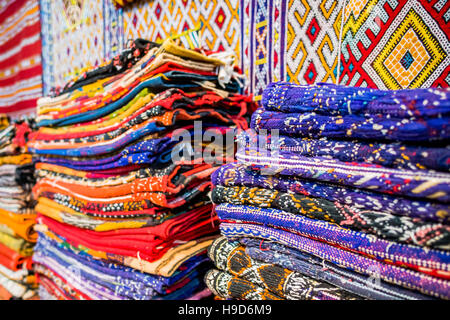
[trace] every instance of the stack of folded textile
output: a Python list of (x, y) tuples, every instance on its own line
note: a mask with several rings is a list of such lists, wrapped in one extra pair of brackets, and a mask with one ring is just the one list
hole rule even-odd
[(450, 299), (450, 293), (450, 192), (450, 139), (450, 89), (423, 89), (387, 91), (322, 84), (314, 86), (302, 86), (286, 83), (273, 83), (265, 89), (261, 107), (252, 116), (250, 133), (240, 137), (241, 146), (236, 155), (238, 163), (224, 165), (214, 173), (212, 197), (223, 237), (214, 242), (208, 254), (217, 266), (204, 276), (208, 286), (220, 298), (258, 299)]
[[(210, 294), (203, 281), (204, 273), (210, 268), (206, 252), (218, 230), (217, 218), (212, 215), (212, 204), (208, 195), (211, 187), (210, 175), (219, 166), (211, 161), (227, 156), (213, 153), (207, 160), (200, 156), (190, 159), (189, 152), (209, 147), (201, 142), (191, 143), (196, 120), (202, 120), (201, 135), (207, 128), (222, 134), (239, 129), (247, 129), (247, 113), (253, 105), (250, 97), (237, 94), (240, 84), (231, 56), (224, 53), (203, 52), (185, 49), (169, 39), (160, 46), (143, 40), (137, 42), (109, 64), (88, 72), (56, 92), (55, 96), (39, 99), (37, 123), (39, 130), (33, 133), (29, 146), (34, 154), (38, 181), (33, 192), (38, 202), (36, 208), (39, 238), (33, 258), (40, 285), (40, 298), (53, 299), (197, 299)], [(190, 138), (179, 141), (176, 136), (184, 132)], [(115, 68), (115, 61), (125, 61), (119, 69)], [(173, 160), (172, 154), (181, 155)]]
[(35, 298), (37, 285), (33, 273), (31, 259), (34, 244), (38, 236), (33, 229), (35, 222), (34, 205), (31, 195), (31, 189), (34, 183), (32, 160), (31, 155), (27, 153), (26, 144), (26, 138), (30, 130), (29, 123), (25, 121), (18, 121), (11, 124), (6, 115), (0, 115), (0, 299), (4, 300), (15, 299), (28, 299)]

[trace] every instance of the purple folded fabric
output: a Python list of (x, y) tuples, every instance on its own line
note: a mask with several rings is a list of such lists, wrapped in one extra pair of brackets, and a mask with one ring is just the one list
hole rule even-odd
[(94, 157), (90, 160), (77, 160), (69, 158), (54, 158), (47, 156), (41, 156), (37, 159), (41, 162), (48, 162), (45, 160), (49, 159), (50, 161), (61, 162), (69, 162), (74, 165), (83, 165), (87, 164), (98, 165), (105, 164), (116, 161), (121, 158), (135, 154), (147, 153), (150, 154), (156, 154), (167, 148), (174, 143), (169, 137), (162, 137), (164, 138), (150, 139), (146, 140), (135, 143), (130, 145), (123, 149), (117, 149), (121, 151), (113, 155), (105, 157)]
[(215, 204), (227, 203), (237, 205), (254, 206), (262, 208), (272, 208), (292, 213), (292, 214), (305, 216), (311, 219), (326, 221), (343, 228), (374, 235), (380, 238), (398, 243), (402, 243), (439, 250), (450, 251), (450, 225), (434, 222), (424, 221), (419, 218), (395, 215), (384, 212), (369, 210), (362, 210), (325, 199), (307, 196), (293, 193), (255, 187), (237, 186), (227, 187), (216, 185), (212, 191), (211, 198)]
[(402, 141), (409, 142), (448, 141), (450, 138), (450, 117), (414, 120), (408, 119), (385, 118), (377, 115), (369, 117), (355, 115), (335, 116), (320, 115), (313, 112), (297, 113), (285, 113), (266, 110), (260, 107), (252, 116), (250, 127), (258, 131), (262, 129), (278, 129), (281, 134), (302, 136), (300, 137), (319, 138), (325, 137), (334, 139), (345, 138), (351, 138), (372, 140), (379, 141)]
[(287, 82), (270, 83), (263, 92), (262, 103), (266, 110), (270, 110), (291, 113), (314, 112), (329, 115), (349, 115), (356, 114), (368, 116), (380, 114), (386, 117), (405, 118), (438, 117), (450, 115), (450, 89), (444, 88), (389, 90), (382, 90), (358, 87), (349, 87), (326, 83), (321, 83), (314, 85), (299, 85)]
[(430, 169), (447, 172), (450, 172), (450, 147), (429, 147), (404, 145), (397, 143), (369, 143), (361, 141), (328, 140), (325, 138), (318, 139), (300, 138), (296, 138), (284, 135), (278, 136), (273, 136), (269, 134), (265, 136), (256, 134), (249, 131), (239, 137), (239, 143), (243, 146), (264, 148), (286, 152), (290, 152), (295, 155), (300, 155), (310, 157), (323, 157), (348, 162), (360, 162), (376, 164), (391, 168), (414, 170), (421, 170)]
[(387, 282), (381, 279), (357, 273), (347, 269), (341, 268), (329, 262), (311, 255), (282, 245), (274, 242), (262, 241), (257, 239), (247, 238), (243, 238), (239, 240), (246, 248), (245, 250), (248, 255), (255, 259), (270, 263), (276, 264), (290, 270), (296, 271), (335, 285), (355, 294), (368, 299), (387, 300), (424, 300), (435, 299), (431, 297)]
[(60, 276), (68, 281), (72, 286), (92, 299), (97, 300), (120, 300), (125, 299), (125, 297), (118, 295), (110, 289), (82, 276), (80, 273), (76, 274), (70, 270), (66, 268), (59, 265), (57, 261), (47, 256), (43, 255), (39, 252), (35, 252), (33, 256), (33, 260), (37, 263), (42, 265), (56, 273)]
[(49, 157), (45, 156), (37, 157), (34, 159), (39, 162), (49, 163), (68, 167), (72, 169), (90, 171), (111, 169), (136, 164), (149, 164), (156, 161), (167, 162), (166, 156), (170, 156), (174, 142), (170, 138), (166, 137), (165, 138), (146, 140), (130, 146), (119, 153), (108, 157), (77, 160), (71, 158)]
[(245, 150), (241, 147), (235, 155), (239, 162), (258, 170), (264, 170), (283, 175), (294, 176), (363, 189), (384, 193), (431, 200), (446, 203), (450, 202), (450, 173), (438, 173), (431, 171), (409, 171), (401, 169), (391, 169), (376, 165), (361, 163), (353, 163), (318, 157), (311, 158), (280, 152), (271, 152), (266, 150), (252, 149)]
[(340, 266), (370, 276), (379, 277), (384, 280), (413, 290), (417, 290), (425, 294), (430, 295), (444, 299), (450, 299), (450, 281), (434, 277), (415, 271), (383, 263), (373, 259), (335, 247), (325, 243), (294, 234), (281, 230), (263, 226), (240, 223), (221, 223), (220, 228), (222, 234), (231, 240), (236, 240), (249, 237), (278, 242), (279, 243), (316, 256)]
[(424, 220), (449, 222), (450, 212), (450, 206), (445, 204), (430, 202), (417, 199), (410, 199), (393, 195), (377, 193), (360, 189), (357, 189), (304, 179), (294, 176), (268, 175), (262, 175), (261, 172), (249, 170), (246, 166), (238, 163), (233, 163), (222, 166), (212, 174), (212, 181), (214, 185), (259, 187), (267, 189), (272, 189), (286, 192), (288, 191), (313, 197), (322, 198), (332, 201), (336, 201), (362, 210), (371, 210), (389, 213), (420, 218)]
[(383, 261), (389, 261), (398, 265), (403, 264), (417, 270), (424, 268), (439, 270), (446, 272), (450, 272), (450, 252), (425, 248), (412, 245), (402, 244), (377, 238), (377, 237), (366, 233), (345, 229), (331, 223), (324, 221), (312, 219), (299, 215), (295, 215), (281, 210), (269, 208), (264, 208), (227, 204), (222, 204), (215, 207), (215, 211), (222, 221), (236, 221), (245, 223), (255, 223), (259, 225), (270, 226), (274, 228), (291, 231), (302, 236), (326, 242), (344, 248), (372, 256), (376, 259)]

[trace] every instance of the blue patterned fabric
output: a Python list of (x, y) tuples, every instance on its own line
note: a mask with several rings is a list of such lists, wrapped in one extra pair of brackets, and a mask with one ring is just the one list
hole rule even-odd
[[(87, 254), (77, 254), (68, 248), (64, 248), (40, 232), (36, 248), (37, 252), (34, 258), (36, 262), (40, 263), (50, 268), (56, 268), (55, 264), (60, 268), (65, 268), (83, 278), (104, 288), (104, 292), (112, 295), (119, 299), (153, 299), (158, 298), (171, 299), (169, 294), (173, 292), (170, 288), (186, 278), (198, 279), (203, 270), (208, 267), (206, 255), (203, 255), (202, 259), (197, 258), (187, 263), (171, 277), (165, 277), (144, 273), (132, 268), (126, 267), (92, 258)], [(198, 289), (200, 282), (197, 281), (195, 288)], [(187, 298), (192, 290), (187, 290)], [(173, 294), (175, 298), (180, 293)]]
[(442, 202), (442, 203), (450, 203), (450, 174), (431, 171), (409, 171), (401, 169), (392, 169), (370, 164), (345, 162), (321, 157), (303, 157), (281, 152), (267, 153), (266, 150), (240, 148), (235, 156), (241, 163), (257, 170), (262, 170), (282, 175), (293, 176), (316, 180), (323, 182), (337, 184), (384, 193)]
[(412, 119), (404, 119), (386, 118), (375, 115), (368, 117), (358, 115), (334, 116), (317, 114), (313, 112), (297, 113), (285, 113), (267, 110), (260, 108), (253, 114), (251, 122), (251, 127), (257, 130), (268, 129), (278, 129), (281, 134), (292, 135), (317, 139), (323, 137), (335, 139), (352, 138), (375, 141), (389, 141), (419, 142), (450, 140), (450, 118)]
[(301, 113), (314, 112), (327, 115), (362, 115), (368, 117), (375, 115), (380, 115), (387, 118), (419, 118), (446, 117), (450, 116), (450, 90), (437, 88), (427, 89), (383, 90), (359, 87), (350, 87), (326, 83), (321, 83), (314, 85), (298, 85), (294, 83), (280, 82), (269, 84), (264, 91), (261, 103), (266, 110), (279, 111), (287, 113)]
[(273, 136), (269, 133), (266, 137), (249, 132), (238, 136), (241, 145), (246, 147), (257, 146), (270, 150), (277, 150), (284, 153), (288, 153), (309, 157), (321, 157), (339, 160), (345, 162), (355, 162), (376, 164), (391, 168), (411, 170), (424, 170), (431, 169), (445, 172), (449, 172), (450, 168), (450, 146), (443, 147), (415, 146), (402, 144), (398, 142), (388, 143), (374, 142), (370, 143), (362, 141), (331, 140), (324, 138), (319, 139), (303, 138), (297, 138), (285, 135)]

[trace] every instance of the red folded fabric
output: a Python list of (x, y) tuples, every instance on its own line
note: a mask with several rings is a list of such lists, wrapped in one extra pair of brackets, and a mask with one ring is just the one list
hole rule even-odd
[(151, 262), (158, 259), (178, 241), (187, 241), (211, 234), (218, 230), (218, 219), (216, 215), (212, 216), (212, 204), (193, 210), (168, 220), (159, 225), (155, 226), (133, 229), (122, 229), (110, 231), (98, 232), (90, 230), (81, 229), (67, 224), (60, 223), (52, 219), (42, 215), (38, 215), (38, 221), (47, 226), (50, 230), (63, 237), (70, 243), (75, 246), (81, 245), (96, 250), (120, 255), (136, 257)]

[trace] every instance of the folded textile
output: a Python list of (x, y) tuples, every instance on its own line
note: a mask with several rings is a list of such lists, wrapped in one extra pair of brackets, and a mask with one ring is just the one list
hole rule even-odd
[[(4, 288), (12, 297), (25, 299), (30, 298), (34, 295), (34, 291), (30, 289), (26, 286), (24, 285), (11, 280), (5, 277), (0, 273), (0, 286)], [(5, 297), (5, 299), (10, 299), (10, 297)]]
[[(101, 108), (98, 108), (101, 104), (97, 102), (97, 109), (89, 112), (85, 112), (82, 114), (72, 115), (51, 119), (43, 119), (36, 124), (40, 127), (45, 126), (65, 126), (77, 123), (90, 121), (106, 115), (129, 103), (140, 91), (146, 88), (150, 89), (154, 92), (161, 92), (171, 88), (192, 89), (198, 87), (197, 81), (213, 81), (218, 78), (215, 76), (204, 76), (193, 73), (173, 71), (169, 71), (148, 80), (140, 82), (137, 86), (126, 89), (127, 94)], [(230, 89), (236, 91), (238, 87), (232, 87)]]
[[(52, 173), (46, 174), (42, 177), (34, 188), (37, 190), (41, 188), (45, 189), (45, 186), (57, 186), (61, 188), (73, 190), (75, 192), (86, 196), (107, 198), (142, 192), (163, 192), (167, 194), (175, 194), (181, 192), (183, 188), (189, 187), (189, 184), (207, 178), (215, 169), (209, 164), (205, 164), (190, 166), (177, 165), (173, 163), (164, 168), (153, 170), (141, 170), (137, 172), (131, 172), (125, 177), (122, 176), (117, 179), (111, 178), (91, 180), (82, 180), (69, 176), (57, 175), (52, 179)], [(129, 181), (124, 180), (129, 179)]]
[(209, 289), (217, 296), (227, 299), (227, 298), (231, 298), (245, 300), (283, 300), (282, 298), (274, 294), (267, 289), (259, 286), (249, 281), (219, 270), (211, 269), (206, 274), (204, 280)]
[(206, 208), (198, 212), (174, 218), (166, 221), (160, 225), (156, 226), (133, 229), (122, 229), (110, 231), (104, 231), (100, 233), (90, 230), (83, 230), (76, 227), (61, 223), (39, 214), (37, 220), (50, 228), (55, 232), (62, 235), (72, 244), (76, 246), (81, 245), (97, 250), (103, 250), (110, 253), (127, 256), (137, 257), (150, 262), (157, 260), (171, 247), (175, 240), (182, 241), (188, 241), (203, 236), (209, 235), (215, 231), (212, 225), (213, 221), (210, 215), (210, 209)]
[[(237, 163), (226, 164), (212, 174), (214, 211), (219, 217), (221, 234), (226, 237), (215, 241), (210, 250), (216, 268), (207, 273), (205, 280), (210, 290), (220, 298), (255, 299), (326, 299), (449, 299), (450, 261), (448, 242), (450, 178), (448, 168), (450, 132), (448, 126), (450, 111), (447, 89), (427, 89), (388, 91), (323, 84), (305, 86), (280, 82), (269, 85), (264, 92), (261, 106), (252, 116), (249, 130), (238, 137)], [(330, 292), (342, 294), (328, 296)]]
[(449, 90), (445, 88), (433, 88), (394, 90), (383, 90), (359, 87), (349, 87), (326, 83), (321, 83), (314, 85), (298, 85), (294, 83), (282, 82), (276, 82), (268, 85), (264, 91), (261, 103), (266, 110), (282, 111), (287, 113), (310, 112), (333, 115), (351, 115), (355, 114), (369, 116), (380, 114), (385, 117), (402, 118), (415, 118), (442, 117), (450, 115)]
[(168, 277), (172, 276), (177, 270), (183, 269), (185, 265), (199, 260), (202, 255), (206, 253), (206, 249), (212, 242), (215, 237), (205, 237), (189, 241), (179, 243), (175, 246), (171, 248), (159, 259), (153, 262), (149, 262), (138, 257), (125, 256), (94, 250), (86, 247), (74, 246), (69, 243), (61, 236), (54, 233), (41, 225), (37, 225), (36, 228), (47, 237), (57, 242), (59, 246), (66, 247), (79, 254), (88, 254), (97, 259), (102, 259), (106, 261), (132, 268), (146, 273)]
[(450, 173), (440, 173), (429, 171), (424, 172), (420, 171), (408, 171), (400, 169), (389, 169), (381, 166), (362, 163), (350, 163), (319, 157), (310, 158), (308, 157), (287, 155), (282, 153), (277, 152), (276, 156), (261, 154), (260, 150), (256, 149), (245, 150), (239, 149), (236, 155), (237, 159), (242, 163), (257, 169), (262, 169), (283, 175), (293, 175), (304, 178), (317, 180), (329, 183), (340, 184), (352, 187), (385, 193), (406, 196), (423, 199), (424, 198), (445, 203), (450, 202)]
[(430, 249), (383, 240), (365, 233), (345, 229), (325, 221), (317, 220), (275, 209), (246, 206), (238, 206), (226, 203), (216, 207), (216, 212), (223, 223), (242, 223), (262, 225), (284, 230), (296, 234), (313, 239), (329, 243), (330, 244), (350, 251), (359, 253), (387, 263), (407, 267), (442, 278), (450, 279), (450, 253), (445, 251)]
[[(104, 156), (84, 158), (76, 157), (61, 157), (57, 155), (48, 157), (48, 155), (37, 157), (36, 161), (46, 162), (47, 163), (66, 167), (74, 170), (95, 171), (106, 171), (120, 174), (119, 169), (124, 169), (128, 171), (139, 168), (139, 166), (135, 168), (121, 168), (123, 167), (139, 165), (150, 165), (157, 167), (170, 165), (173, 161), (172, 154), (176, 154), (177, 151), (181, 151), (187, 145), (183, 142), (177, 143), (172, 139), (174, 131), (166, 133), (164, 138), (157, 137), (165, 132), (162, 132), (153, 138), (149, 136), (145, 139), (127, 147), (120, 152), (112, 152)], [(205, 148), (203, 145), (199, 147)], [(200, 162), (200, 158), (196, 161)]]
[[(136, 124), (153, 116), (162, 115), (164, 112), (177, 110), (194, 111), (198, 108), (203, 109), (214, 108), (216, 112), (233, 115), (232, 119), (236, 121), (238, 120), (237, 116), (245, 115), (247, 111), (247, 105), (250, 101), (249, 97), (235, 94), (231, 95), (223, 96), (213, 91), (185, 92), (179, 89), (169, 89), (155, 96), (150, 93), (147, 89), (144, 89), (126, 106), (104, 117), (90, 122), (80, 123), (70, 126), (57, 128), (43, 127), (37, 131), (30, 134), (31, 140), (36, 141), (40, 140), (45, 141), (60, 140), (70, 138), (74, 139), (84, 137), (100, 134), (112, 131), (129, 127), (129, 121)], [(161, 120), (166, 121), (170, 120), (170, 118)]]
[(33, 251), (33, 244), (20, 237), (16, 237), (0, 231), (0, 244), (2, 244), (24, 256), (31, 256)]
[(252, 116), (251, 127), (257, 130), (268, 129), (278, 129), (281, 134), (292, 135), (299, 135), (312, 138), (353, 138), (369, 140), (386, 141), (391, 140), (409, 142), (444, 141), (450, 139), (449, 118), (440, 118), (422, 119), (418, 120), (412, 119), (385, 118), (374, 115), (368, 117), (356, 115), (336, 116), (320, 115), (312, 112), (298, 113), (289, 113), (289, 114), (273, 111), (269, 111), (262, 109), (258, 109)]
[(76, 170), (56, 165), (41, 163), (37, 165), (36, 175), (43, 179), (58, 180), (65, 183), (75, 184), (93, 189), (92, 187), (118, 187), (123, 185), (127, 189), (137, 190), (141, 184), (145, 185), (145, 190), (150, 191), (157, 191), (175, 193), (179, 192), (192, 181), (210, 176), (216, 169), (210, 164), (192, 164), (194, 165), (172, 163), (162, 168), (141, 168), (135, 171), (131, 171), (124, 175), (106, 176), (99, 175), (94, 172)]
[(121, 211), (122, 206), (135, 206), (137, 209), (140, 204), (142, 209), (149, 209), (155, 205), (166, 208), (176, 208), (186, 203), (190, 200), (197, 197), (207, 191), (210, 187), (211, 183), (208, 181), (203, 181), (195, 185), (191, 185), (180, 193), (173, 195), (160, 192), (142, 192), (124, 195), (112, 198), (90, 197), (70, 191), (69, 189), (58, 186), (52, 183), (50, 186), (46, 186), (35, 191), (36, 197), (38, 197), (44, 194), (44, 192), (49, 192), (55, 194), (62, 194), (69, 197), (71, 195), (78, 200), (85, 201), (90, 204), (98, 211), (113, 211), (113, 208), (117, 208)]
[(186, 49), (169, 39), (157, 46), (146, 44), (144, 48), (137, 48), (136, 55), (127, 66), (115, 70), (110, 64), (89, 70), (83, 77), (73, 79), (60, 94), (40, 99), (38, 103), (37, 131), (30, 134), (29, 148), (34, 154), (38, 180), (33, 189), (33, 197), (38, 201), (35, 210), (37, 215), (39, 238), (33, 258), (39, 281), (45, 295), (60, 299), (196, 299), (210, 295), (202, 280), (209, 265), (206, 261), (206, 249), (218, 232), (217, 217), (212, 214), (213, 206), (208, 196), (211, 189), (210, 175), (218, 168), (218, 162), (232, 158), (234, 145), (225, 147), (218, 141), (208, 144), (197, 139), (197, 135), (219, 134), (223, 136), (248, 128), (249, 112), (256, 109), (251, 97), (236, 94), (242, 84), (232, 53), (215, 53), (207, 51)]
[(105, 65), (84, 73), (77, 77), (77, 79), (73, 79), (64, 86), (64, 88), (54, 88), (53, 92), (55, 95), (61, 95), (72, 91), (101, 79), (115, 75), (123, 71), (124, 68), (129, 68), (141, 59), (150, 49), (158, 46), (157, 44), (150, 41), (138, 38), (127, 44), (127, 48), (121, 52), (118, 56), (114, 57), (109, 64)]
[(196, 270), (200, 270), (203, 261), (198, 261), (179, 272), (175, 276), (168, 278), (141, 273), (136, 270), (102, 262), (91, 258), (85, 254), (79, 255), (67, 248), (59, 248), (53, 245), (50, 240), (40, 237), (38, 245), (46, 247), (39, 247), (38, 253), (35, 257), (35, 261), (50, 269), (57, 270), (61, 273), (60, 267), (65, 267), (74, 272), (79, 272), (82, 276), (99, 285), (106, 287), (120, 297), (129, 298), (140, 296), (142, 298), (148, 298), (170, 293), (178, 289), (179, 285), (184, 282), (188, 278), (196, 276)]
[(231, 243), (225, 238), (219, 238), (213, 242), (208, 251), (208, 255), (213, 261), (218, 269), (229, 273), (237, 277), (241, 278), (268, 290), (274, 294), (285, 299), (294, 300), (344, 300), (358, 298), (358, 297), (327, 283), (319, 281), (299, 273), (280, 267), (280, 266), (255, 260), (245, 253), (245, 248), (237, 243)]
[(237, 205), (254, 206), (264, 208), (272, 208), (298, 215), (303, 215), (309, 218), (323, 220), (337, 224), (341, 227), (372, 234), (393, 241), (444, 250), (450, 250), (450, 226), (439, 223), (427, 222), (417, 218), (403, 217), (376, 211), (362, 210), (321, 198), (316, 198), (294, 193), (260, 188), (253, 188), (241, 186), (225, 187), (219, 185), (214, 187), (211, 197), (214, 203), (219, 204), (225, 203)]
[(440, 203), (400, 197), (393, 194), (385, 194), (373, 192), (369, 190), (356, 189), (343, 185), (334, 185), (323, 182), (306, 179), (302, 179), (296, 176), (289, 176), (273, 175), (271, 170), (269, 174), (264, 175), (257, 171), (250, 170), (242, 164), (237, 163), (235, 164), (227, 164), (221, 167), (212, 174), (212, 181), (214, 185), (259, 187), (269, 189), (295, 193), (316, 198), (323, 198), (333, 202), (338, 202), (356, 208), (363, 210), (369, 210), (419, 218), (426, 220), (448, 222), (450, 215), (450, 209), (449, 205)]
[(30, 242), (35, 242), (37, 237), (36, 233), (33, 229), (35, 222), (36, 214), (18, 214), (0, 209), (0, 223), (5, 225), (12, 230), (17, 235), (21, 237)]
[(36, 211), (57, 221), (78, 227), (91, 230), (100, 231), (108, 231), (120, 229), (130, 229), (157, 225), (175, 216), (175, 214), (162, 212), (156, 215), (148, 215), (147, 217), (137, 218), (135, 216), (124, 219), (122, 214), (119, 218), (105, 218), (91, 217), (87, 215), (77, 213), (69, 208), (60, 205), (56, 203), (49, 203), (53, 206), (47, 205), (51, 200), (47, 198), (43, 198), (36, 207)]
[(324, 138), (317, 139), (305, 138), (297, 138), (285, 135), (274, 135), (268, 134), (265, 136), (255, 134), (250, 131), (239, 137), (239, 142), (248, 149), (252, 146), (257, 146), (271, 150), (289, 153), (302, 156), (311, 157), (322, 157), (339, 160), (345, 162), (356, 162), (377, 164), (385, 167), (392, 168), (412, 170), (420, 170), (433, 169), (439, 171), (448, 172), (450, 168), (450, 148), (447, 146), (444, 147), (414, 146), (402, 144), (398, 142), (389, 143), (373, 142), (337, 140), (332, 140)]
[(31, 257), (22, 255), (8, 247), (0, 243), (0, 264), (9, 269), (13, 271), (16, 271), (22, 268), (25, 268), (30, 269), (31, 267)]
[(2, 274), (7, 278), (14, 281), (20, 281), (25, 283), (30, 276), (30, 270), (29, 270), (25, 267), (21, 269), (15, 271), (8, 268), (2, 265), (0, 265), (0, 273)]
[(328, 261), (334, 264), (369, 276), (374, 275), (379, 277), (385, 281), (399, 285), (429, 295), (445, 299), (450, 299), (449, 290), (450, 281), (434, 277), (423, 273), (384, 263), (378, 261), (355, 253), (338, 248), (322, 242), (278, 229), (257, 225), (237, 223), (221, 223), (220, 227), (221, 233), (231, 240), (235, 240), (246, 237), (250, 237), (273, 241), (313, 255), (317, 257)]
[(396, 300), (401, 300), (406, 299), (411, 300), (426, 300), (434, 298), (389, 283), (381, 279), (375, 275), (366, 275), (355, 272), (348, 269), (342, 268), (327, 261), (301, 251), (293, 249), (271, 241), (261, 241), (256, 239), (246, 238), (239, 239), (245, 246), (245, 252), (250, 256), (255, 259), (270, 263), (276, 264), (280, 266), (332, 284), (356, 295), (362, 297), (369, 299)]
[[(114, 132), (110, 132), (97, 136), (90, 137), (93, 142), (90, 146), (86, 139), (79, 138), (74, 141), (64, 141), (60, 144), (53, 142), (44, 144), (36, 142), (30, 149), (38, 154), (48, 154), (70, 156), (79, 156), (98, 155), (110, 152), (114, 150), (125, 146), (145, 136), (165, 130), (173, 126), (175, 122), (181, 122), (192, 121), (202, 119), (208, 123), (220, 125), (235, 125), (235, 123), (225, 118), (218, 112), (211, 110), (203, 109), (199, 109), (193, 112), (189, 112), (182, 110), (176, 110), (172, 112), (167, 112), (159, 116), (154, 117), (140, 124), (136, 125), (130, 121), (130, 128), (127, 132), (125, 127), (121, 127), (120, 131), (125, 131), (120, 133)], [(160, 123), (165, 119), (169, 119), (160, 126)], [(74, 142), (69, 145), (65, 144), (68, 142)]]
[(212, 294), (212, 292), (207, 288), (205, 288), (205, 289), (196, 293), (190, 297), (185, 299), (186, 300), (200, 300), (205, 299), (211, 296)]
[[(201, 205), (205, 205), (210, 203), (206, 197), (205, 192), (194, 188), (193, 192), (186, 192), (180, 197), (167, 206), (165, 207), (158, 206), (147, 198), (142, 200), (106, 203), (102, 203), (85, 201), (67, 196), (63, 194), (47, 192), (42, 193), (42, 197), (38, 198), (38, 200), (45, 199), (49, 199), (57, 204), (62, 205), (71, 209), (78, 213), (88, 216), (102, 218), (147, 218), (150, 216), (159, 217), (163, 218), (165, 213), (167, 214), (179, 212), (180, 205), (187, 205), (186, 199), (192, 201), (195, 199)], [(184, 208), (191, 208), (188, 206)]]
[(207, 260), (205, 255), (199, 256), (197, 259), (188, 261), (171, 276), (169, 277), (144, 273), (132, 268), (122, 266), (118, 264), (96, 259), (84, 252), (77, 252), (68, 247), (48, 238), (44, 234), (40, 234), (39, 245), (43, 252), (48, 252), (49, 254), (56, 255), (61, 259), (67, 261), (71, 261), (75, 264), (79, 265), (79, 268), (91, 268), (106, 278), (112, 276), (115, 280), (112, 282), (125, 284), (129, 283), (137, 287), (146, 286), (154, 288), (157, 292), (161, 293), (166, 288), (171, 286), (177, 282), (199, 265), (204, 264)]

